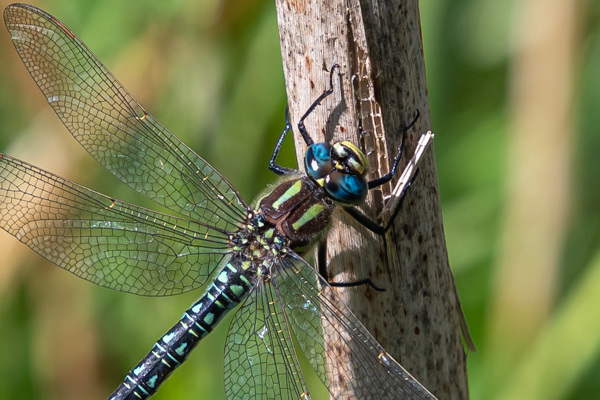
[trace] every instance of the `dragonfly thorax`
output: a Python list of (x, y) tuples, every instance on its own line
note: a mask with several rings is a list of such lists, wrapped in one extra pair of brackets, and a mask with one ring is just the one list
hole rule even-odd
[(267, 221), (262, 213), (252, 212), (247, 217), (246, 225), (230, 236), (229, 240), (239, 257), (256, 265), (263, 263), (271, 264), (274, 257), (279, 257), (283, 254), (282, 250), (289, 245), (289, 240), (276, 230), (274, 225)]
[(288, 241), (288, 246), (296, 252), (304, 252), (316, 241), (329, 226), (334, 206), (330, 198), (322, 187), (306, 176), (285, 180), (257, 201), (256, 213), (263, 216), (265, 223)]
[(368, 186), (365, 176), (368, 167), (368, 163), (365, 154), (353, 144), (347, 141), (333, 143), (318, 143), (310, 145), (305, 155), (305, 169), (308, 176), (325, 190), (328, 197), (337, 202), (346, 205), (358, 205), (363, 203), (368, 191)]

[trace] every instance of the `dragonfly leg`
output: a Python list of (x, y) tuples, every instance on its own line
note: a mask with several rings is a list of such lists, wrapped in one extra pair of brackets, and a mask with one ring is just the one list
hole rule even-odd
[(374, 289), (374, 290), (382, 292), (386, 291), (386, 289), (384, 288), (379, 287), (374, 284), (370, 278), (366, 278), (361, 280), (348, 282), (332, 282), (328, 281), (329, 285), (333, 287), (355, 287), (363, 285), (367, 285)]
[(391, 171), (383, 176), (372, 180), (368, 182), (368, 188), (371, 189), (377, 187), (390, 181), (395, 173), (403, 152), (405, 141), (405, 135), (408, 130), (414, 125), (420, 116), (420, 113), (417, 109), (417, 114), (410, 124), (402, 130), (402, 137), (398, 152), (394, 160)]
[(328, 276), (326, 256), (326, 240), (324, 240), (317, 246), (317, 262), (319, 274), (327, 281), (330, 286), (335, 287), (355, 287), (363, 285), (368, 285), (372, 288), (377, 291), (385, 291), (386, 289), (378, 287), (374, 284), (370, 278), (367, 278), (360, 280), (348, 282), (332, 282)]
[(376, 222), (367, 216), (360, 210), (352, 206), (344, 207), (344, 210), (358, 222), (366, 228), (375, 233), (381, 236), (385, 235), (392, 225), (396, 217), (401, 209), (408, 190), (416, 178), (419, 170), (417, 169), (412, 177), (400, 193), (398, 203), (394, 209), (390, 218), (385, 225), (381, 225)]
[[(393, 211), (392, 216), (385, 225), (381, 225), (371, 219), (358, 209), (352, 206), (344, 207), (344, 210), (363, 226), (375, 233), (382, 236), (389, 230), (401, 208), (408, 189), (414, 181), (418, 173), (418, 168), (410, 180), (403, 189), (399, 196), (399, 200)], [(390, 172), (378, 178), (372, 180), (368, 182), (368, 186), (369, 190), (379, 186), (388, 182), (392, 179), (396, 171), (404, 149), (406, 133), (416, 122), (420, 116), (418, 109), (415, 118), (402, 130), (402, 138), (397, 155), (396, 155)]]
[(330, 83), (329, 88), (322, 93), (311, 105), (308, 109), (300, 119), (298, 123), (298, 128), (307, 146), (311, 146), (314, 142), (308, 133), (305, 126), (304, 121), (316, 108), (324, 99), (333, 93), (333, 80), (334, 72), (337, 68), (339, 71), (339, 64), (335, 64), (331, 67), (330, 76)]
[[(335, 70), (340, 68), (338, 64), (334, 64), (331, 68), (330, 75), (330, 87), (323, 92), (311, 105), (298, 122), (298, 128), (307, 146), (311, 146), (314, 142), (307, 131), (304, 123), (305, 119), (315, 110), (317, 106), (321, 104), (322, 100), (333, 93), (333, 75)], [(269, 169), (279, 175), (285, 175), (296, 171), (296, 170), (281, 166), (276, 163), (276, 159), (287, 134), (291, 131), (291, 126), (289, 112), (289, 107), (286, 107), (285, 114), (285, 126), (278, 140), (269, 163)]]
[(281, 166), (276, 163), (276, 159), (280, 150), (284, 140), (287, 135), (290, 131), (291, 127), (289, 115), (289, 109), (290, 108), (286, 107), (285, 112), (285, 126), (277, 142), (272, 155), (271, 159), (269, 163), (269, 169), (275, 173), (279, 175), (283, 175), (290, 174), (296, 170)]

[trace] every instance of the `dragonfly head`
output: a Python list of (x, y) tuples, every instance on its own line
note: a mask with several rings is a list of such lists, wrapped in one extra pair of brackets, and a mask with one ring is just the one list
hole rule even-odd
[(333, 143), (317, 143), (309, 146), (305, 155), (305, 168), (307, 175), (321, 186), (332, 200), (345, 205), (358, 205), (363, 203), (368, 191), (368, 186), (365, 176), (368, 167), (368, 163), (365, 154), (355, 145), (347, 141)]

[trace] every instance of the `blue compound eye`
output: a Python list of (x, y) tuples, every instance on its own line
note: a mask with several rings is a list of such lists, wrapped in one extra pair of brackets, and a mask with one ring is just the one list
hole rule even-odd
[(310, 146), (307, 150), (305, 156), (305, 169), (307, 174), (314, 179), (321, 179), (328, 175), (333, 168), (333, 165), (331, 159), (331, 145), (327, 143), (318, 143)]
[(333, 171), (325, 180), (324, 187), (327, 193), (333, 200), (343, 204), (354, 205), (359, 205), (363, 203), (366, 197), (368, 190), (368, 185), (363, 175), (356, 175), (348, 174), (338, 171)]

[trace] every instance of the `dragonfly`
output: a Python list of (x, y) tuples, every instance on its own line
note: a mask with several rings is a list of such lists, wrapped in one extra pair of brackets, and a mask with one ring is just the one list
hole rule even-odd
[[(237, 308), (227, 335), (224, 357), (224, 384), (227, 399), (311, 399), (297, 357), (293, 336), (321, 382), (341, 399), (436, 399), (433, 395), (388, 354), (345, 305), (324, 277), (301, 256), (318, 242), (330, 224), (334, 208), (340, 206), (371, 230), (384, 234), (391, 224), (380, 226), (353, 207), (363, 202), (369, 190), (391, 180), (400, 159), (401, 148), (390, 174), (368, 182), (365, 177), (368, 165), (364, 153), (350, 142), (314, 143), (303, 122), (333, 90), (333, 73), (337, 66), (331, 67), (330, 87), (318, 97), (298, 122), (298, 128), (307, 145), (304, 174), (277, 164), (276, 157), (291, 126), (287, 110), (286, 122), (268, 166), (283, 179), (250, 207), (232, 185), (214, 168), (157, 121), (131, 95), (72, 31), (51, 15), (30, 5), (14, 4), (5, 8), (4, 19), (18, 54), (48, 102), (71, 134), (95, 159), (122, 182), (171, 212), (165, 213), (134, 205), (99, 193), (0, 152), (0, 227), (44, 258), (83, 279), (114, 290), (146, 296), (169, 296), (205, 287), (205, 292), (129, 373), (108, 399), (148, 399), (229, 311)], [(335, 377), (328, 376), (328, 367), (338, 355), (326, 352), (333, 345), (351, 351), (352, 362), (344, 364)]]

